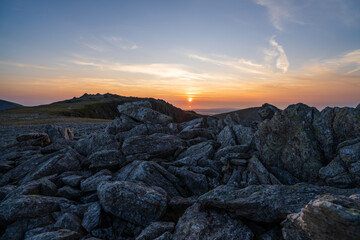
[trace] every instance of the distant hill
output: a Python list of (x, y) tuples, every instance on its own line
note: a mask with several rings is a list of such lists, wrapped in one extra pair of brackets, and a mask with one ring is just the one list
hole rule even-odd
[(0, 100), (0, 111), (14, 109), (18, 108), (23, 107), (22, 105), (15, 103), (4, 100)]
[(30, 124), (45, 124), (62, 121), (60, 122), (82, 121), (86, 119), (111, 120), (120, 115), (117, 109), (118, 105), (128, 102), (141, 101), (148, 100), (151, 104), (153, 109), (167, 115), (172, 117), (175, 122), (182, 122), (191, 120), (203, 116), (192, 111), (185, 111), (159, 99), (149, 98), (127, 97), (117, 95), (108, 93), (106, 94), (85, 94), (78, 98), (75, 97), (71, 99), (57, 102), (50, 104), (31, 107), (23, 107), (7, 111), (4, 115), (3, 113), (0, 120), (8, 122), (17, 121), (21, 120), (21, 124), (25, 121), (30, 122)]
[(225, 119), (227, 115), (229, 115), (235, 120), (240, 123), (243, 122), (262, 121), (262, 120), (259, 114), (258, 113), (258, 109), (259, 111), (260, 107), (251, 107), (253, 108), (248, 108), (219, 114), (213, 115), (213, 117), (215, 117), (219, 119)]

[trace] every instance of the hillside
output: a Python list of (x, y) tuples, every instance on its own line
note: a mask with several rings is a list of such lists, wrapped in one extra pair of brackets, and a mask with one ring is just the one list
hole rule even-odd
[(8, 110), (18, 108), (23, 107), (22, 105), (15, 103), (4, 100), (0, 100), (0, 111)]
[(149, 101), (151, 104), (153, 109), (167, 115), (172, 117), (175, 122), (182, 122), (191, 120), (202, 116), (191, 111), (185, 111), (175, 107), (169, 103), (161, 100), (150, 98), (126, 97), (113, 94), (85, 94), (78, 98), (75, 97), (71, 99), (57, 102), (50, 104), (31, 107), (23, 107), (7, 111), (8, 112), (0, 114), (0, 119), (3, 124), (18, 125), (59, 123), (70, 122), (79, 122), (88, 121), (92, 122), (97, 121), (107, 121), (115, 119), (116, 117), (120, 115), (117, 109), (118, 105), (129, 102), (142, 101)]

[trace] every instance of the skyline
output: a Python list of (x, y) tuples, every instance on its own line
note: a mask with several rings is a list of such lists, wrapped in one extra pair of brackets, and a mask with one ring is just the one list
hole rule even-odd
[(185, 109), (214, 108), (241, 108), (257, 106), (267, 102), (283, 108), (292, 103), (302, 102), (320, 109), (326, 106), (356, 106), (360, 101), (360, 2), (353, 0), (342, 1), (334, 0), (309, 0), (301, 1), (289, 0), (209, 1), (198, 0), (188, 1), (133, 1), (129, 2), (115, 1), (61, 1), (12, 1), (2, 0), (0, 6), (0, 98), (26, 105), (44, 104), (80, 96), (84, 94), (109, 93), (130, 96), (159, 98)]

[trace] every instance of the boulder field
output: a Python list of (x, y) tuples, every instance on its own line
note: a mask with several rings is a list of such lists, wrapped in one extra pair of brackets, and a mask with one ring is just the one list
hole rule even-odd
[(67, 240), (126, 239), (149, 240), (244, 239), (283, 240), (360, 239), (360, 107), (326, 108), (321, 111), (300, 103), (292, 105), (283, 110), (265, 103), (259, 111), (262, 121), (245, 124), (229, 115), (224, 119), (209, 117), (198, 118), (187, 122), (175, 123), (171, 117), (152, 109), (149, 102), (139, 101), (118, 105), (120, 116), (105, 126), (80, 135), (81, 130), (58, 125), (45, 127), (41, 130), (9, 133), (15, 139), (0, 147), (0, 240), (19, 239), (37, 240), (50, 239)]

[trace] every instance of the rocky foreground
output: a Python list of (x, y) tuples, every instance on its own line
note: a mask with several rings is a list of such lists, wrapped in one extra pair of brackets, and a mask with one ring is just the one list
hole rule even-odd
[(76, 134), (80, 130), (58, 126), (49, 126), (37, 132), (17, 133), (16, 141), (10, 141), (0, 149), (0, 239), (89, 239), (175, 239), (297, 239), (360, 239), (360, 105), (356, 108), (327, 108), (320, 112), (303, 104), (292, 105), (282, 111), (268, 104), (264, 104), (259, 113), (264, 121), (239, 124), (239, 119), (229, 117), (224, 120), (207, 117), (175, 124), (170, 117), (153, 110), (149, 102), (134, 102), (118, 106), (121, 115), (103, 129), (99, 128), (91, 134)]

